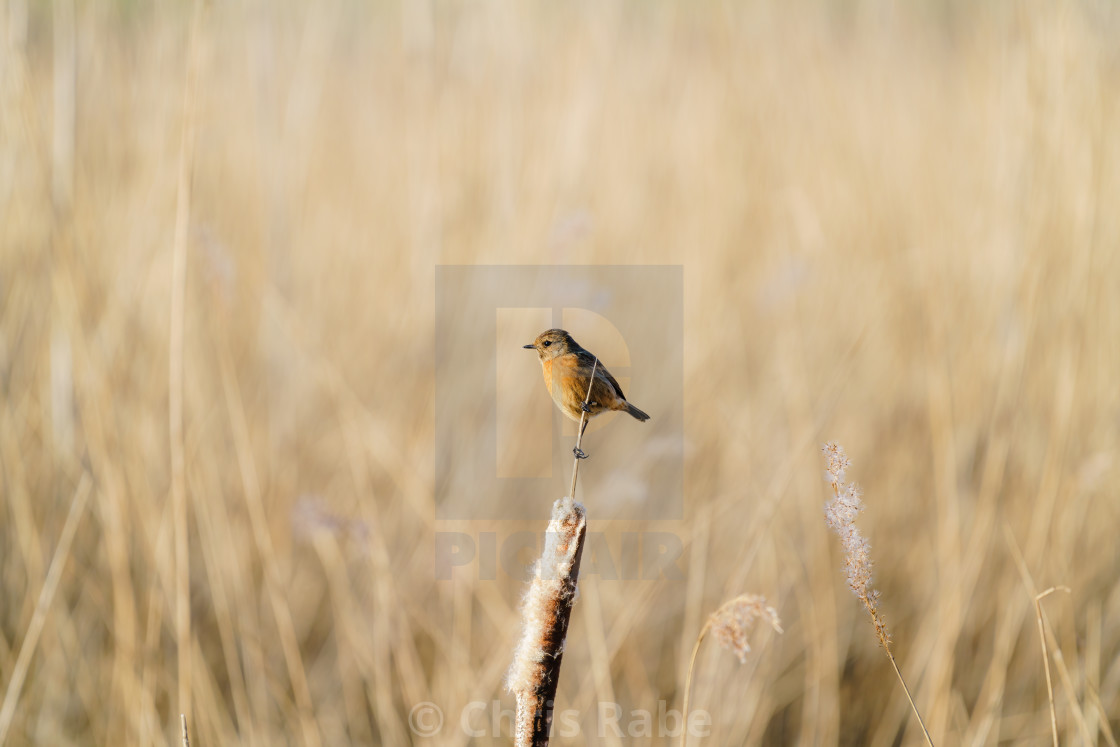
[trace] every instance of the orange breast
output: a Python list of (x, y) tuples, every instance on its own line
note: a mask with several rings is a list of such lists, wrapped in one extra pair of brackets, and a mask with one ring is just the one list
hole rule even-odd
[(553, 389), (552, 364), (552, 360), (551, 359), (542, 362), (542, 369), (545, 382), (550, 395), (552, 395)]

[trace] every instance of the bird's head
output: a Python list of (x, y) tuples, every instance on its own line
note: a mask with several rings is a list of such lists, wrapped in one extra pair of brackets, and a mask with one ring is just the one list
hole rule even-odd
[(540, 334), (532, 344), (522, 346), (527, 349), (535, 349), (541, 361), (549, 360), (580, 349), (579, 345), (574, 340), (567, 331), (560, 329), (550, 329)]

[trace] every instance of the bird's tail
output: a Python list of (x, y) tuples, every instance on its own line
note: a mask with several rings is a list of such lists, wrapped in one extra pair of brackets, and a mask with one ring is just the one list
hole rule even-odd
[(627, 402), (626, 405), (626, 410), (631, 416), (640, 421), (646, 421), (650, 419), (650, 416), (635, 406)]

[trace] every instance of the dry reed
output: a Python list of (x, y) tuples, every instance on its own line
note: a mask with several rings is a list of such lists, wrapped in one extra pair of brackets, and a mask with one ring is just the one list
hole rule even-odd
[(872, 577), (873, 565), (870, 553), (870, 544), (855, 525), (855, 519), (863, 509), (860, 489), (855, 483), (844, 483), (845, 473), (850, 464), (842, 447), (831, 441), (822, 448), (827, 458), (827, 475), (835, 497), (825, 505), (826, 521), (831, 529), (840, 537), (845, 556), (846, 573), (849, 587), (865, 607), (871, 619), (878, 640), (888, 657), (917, 719), (927, 742), (932, 747), (933, 742), (890, 648), (890, 635), (879, 607), (880, 593), (872, 587)]
[(187, 255), (196, 132), (197, 87), (201, 64), (200, 39), (203, 0), (194, 0), (188, 39), (187, 63), (182, 96), (182, 122), (177, 168), (176, 206), (171, 248), (171, 289), (169, 323), (168, 408), (171, 496), (174, 517), (175, 627), (177, 646), (177, 703), (184, 720), (191, 714), (191, 660), (193, 645), (190, 605), (189, 501), (186, 483), (184, 447), (184, 336), (187, 275)]
[[(523, 630), (508, 677), (508, 689), (516, 695), (515, 744), (520, 747), (547, 745), (550, 734), (554, 701), (570, 615), (577, 588), (579, 568), (586, 532), (586, 512), (574, 499), (580, 462), (586, 455), (581, 448), (591, 391), (589, 383), (577, 434), (570, 495), (554, 503), (543, 552), (533, 569), (533, 577), (522, 605)], [(599, 362), (596, 357), (591, 376), (592, 383)]]
[(1052, 587), (1035, 595), (1034, 600), (1040, 643), (1044, 665), (1045, 678), (1047, 689), (1047, 696), (1050, 712), (1051, 733), (1054, 747), (1058, 747), (1059, 741), (1056, 712), (1050, 666), (1050, 659), (1045, 634), (1043, 613), (1041, 605), (1042, 599), (1059, 590), (1069, 593), (1070, 589), (1066, 587)]
[(5, 744), (22, 688), (33, 656), (37, 648), (50, 607), (54, 599), (65, 564), (70, 557), (72, 543), (80, 521), (83, 516), (92, 488), (92, 481), (88, 473), (83, 473), (75, 494), (51, 562), (47, 576), (40, 591), (33, 616), (19, 648), (19, 652), (9, 677), (0, 711), (0, 745)]
[(554, 503), (542, 555), (534, 566), (530, 586), (521, 606), (523, 629), (507, 679), (507, 687), (516, 697), (515, 745), (523, 747), (548, 744), (554, 702), (569, 621), (575, 596), (586, 531), (585, 509), (568, 496)]

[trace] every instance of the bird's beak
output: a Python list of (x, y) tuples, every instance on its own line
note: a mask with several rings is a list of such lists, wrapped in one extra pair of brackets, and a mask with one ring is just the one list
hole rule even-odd
[(531, 344), (526, 344), (528, 345), (523, 345), (523, 348), (528, 349), (535, 349), (535, 345)]

